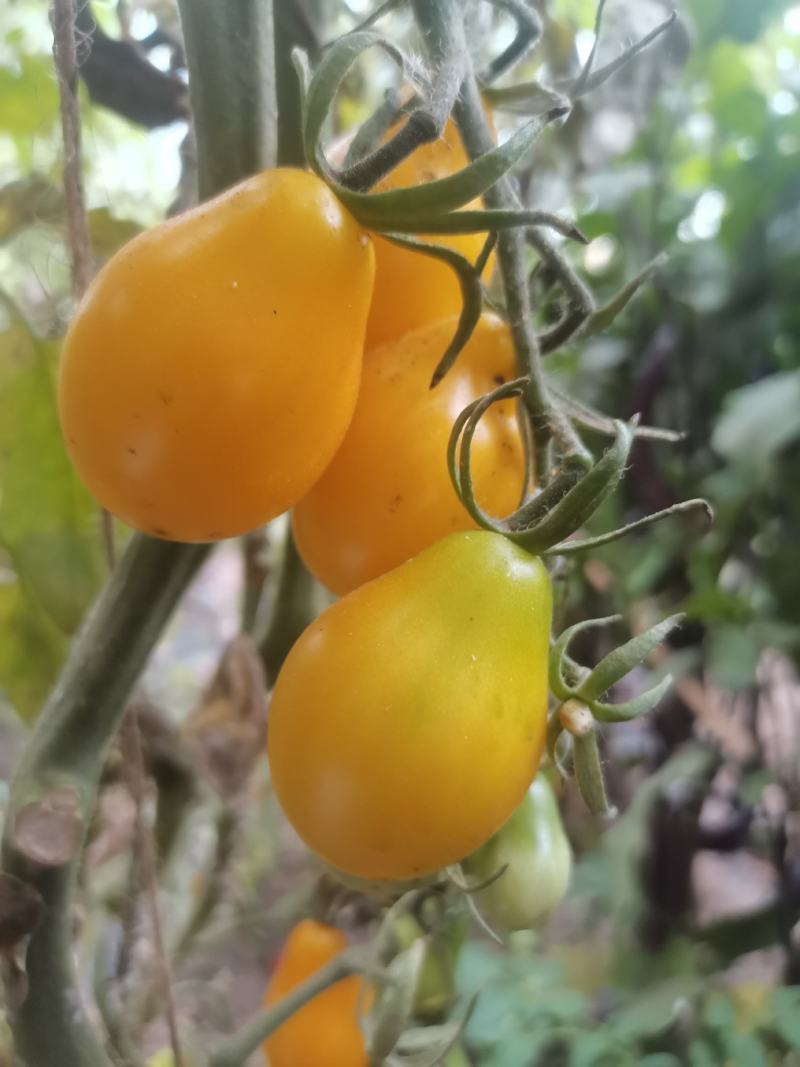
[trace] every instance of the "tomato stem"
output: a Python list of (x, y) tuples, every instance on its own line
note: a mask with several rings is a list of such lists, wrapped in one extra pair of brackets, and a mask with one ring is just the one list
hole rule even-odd
[(270, 1035), (292, 1015), (319, 994), (339, 981), (362, 970), (361, 955), (354, 951), (345, 951), (267, 1009), (238, 1033), (219, 1046), (209, 1059), (209, 1067), (243, 1067), (250, 1057)]
[[(591, 457), (569, 420), (551, 400), (545, 378), (539, 343), (533, 321), (525, 257), (525, 235), (522, 230), (512, 229), (498, 233), (497, 257), (502, 280), (509, 323), (516, 351), (518, 372), (528, 380), (523, 399), (531, 423), (537, 475), (541, 485), (547, 479), (547, 450), (552, 437), (564, 455), (580, 455), (587, 462)], [(466, 37), (463, 8), (459, 0), (414, 0), (415, 15), (432, 59), (454, 52), (466, 57), (470, 54)], [(473, 160), (492, 150), (495, 143), (481, 100), (479, 85), (470, 63), (455, 102), (453, 114), (468, 154)], [(515, 210), (521, 206), (511, 177), (503, 176), (484, 195), (488, 209)]]

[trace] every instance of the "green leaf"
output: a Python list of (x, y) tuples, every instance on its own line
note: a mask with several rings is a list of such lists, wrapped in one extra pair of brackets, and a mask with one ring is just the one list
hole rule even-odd
[(100, 584), (102, 569), (97, 507), (78, 480), (65, 451), (56, 409), (52, 353), (42, 344), (32, 364), (16, 373), (0, 390), (0, 409), (5, 413), (0, 432), (0, 542), (8, 552), (20, 580), (53, 619), (67, 634), (75, 630)]
[(644, 661), (684, 619), (684, 615), (676, 614), (662, 621), (608, 654), (595, 667), (577, 691), (578, 699), (595, 700), (601, 696), (633, 669)]
[(3, 580), (0, 585), (0, 686), (19, 715), (26, 720), (32, 718), (41, 706), (60, 668), (66, 649), (67, 640), (38, 604), (35, 598), (16, 580)]

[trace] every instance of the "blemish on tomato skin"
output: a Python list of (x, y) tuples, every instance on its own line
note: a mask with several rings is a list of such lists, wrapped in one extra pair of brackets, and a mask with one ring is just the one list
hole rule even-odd
[(159, 391), (158, 396), (161, 402), (165, 406), (170, 406), (172, 403), (174, 398), (172, 394), (163, 391)]

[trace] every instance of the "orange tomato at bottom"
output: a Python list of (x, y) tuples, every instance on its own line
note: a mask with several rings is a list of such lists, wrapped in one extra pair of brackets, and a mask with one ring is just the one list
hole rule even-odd
[[(264, 1043), (264, 1052), (271, 1067), (368, 1067), (368, 1057), (363, 1037), (357, 1021), (357, 1010), (361, 978), (354, 976), (339, 981), (319, 994), (282, 1024)], [(291, 931), (269, 983), (265, 998), (265, 1006), (273, 1005), (329, 963), (348, 946), (347, 938), (341, 931), (309, 919), (301, 922)]]

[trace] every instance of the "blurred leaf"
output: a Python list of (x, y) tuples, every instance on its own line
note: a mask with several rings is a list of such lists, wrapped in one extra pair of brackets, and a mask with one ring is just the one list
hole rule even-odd
[(775, 1026), (779, 1034), (788, 1047), (794, 1050), (800, 1050), (800, 988), (793, 987), (775, 989), (772, 994), (771, 1003), (775, 1018)]
[(53, 354), (42, 344), (32, 364), (16, 373), (0, 390), (0, 407), (6, 416), (0, 428), (0, 541), (9, 553), (21, 582), (38, 597), (40, 603), (64, 632), (73, 633), (100, 584), (102, 569), (97, 507), (79, 482), (65, 451), (56, 410)]
[(0, 291), (0, 363), (0, 387), (18, 371), (20, 367), (32, 361), (36, 355), (36, 341), (29, 327), (11, 300)]
[(106, 208), (97, 208), (89, 212), (88, 218), (92, 251), (98, 259), (106, 259), (141, 231), (141, 226), (131, 220), (116, 217)]
[(706, 984), (705, 979), (699, 975), (682, 974), (678, 977), (673, 978), (644, 991), (639, 995), (632, 998), (614, 1017), (614, 1026), (620, 1032), (630, 1037), (641, 1038), (659, 1034), (668, 1030), (681, 1004), (702, 992)]
[(770, 1060), (766, 1048), (759, 1038), (754, 1033), (745, 1033), (729, 1032), (725, 1037), (725, 1043), (726, 1049), (729, 1054), (729, 1062), (739, 1067), (769, 1067)]
[(39, 176), (35, 175), (7, 184), (0, 189), (0, 242), (8, 240), (24, 227), (38, 223), (56, 222), (63, 217), (63, 197), (61, 191)]
[(735, 624), (719, 623), (711, 630), (708, 654), (708, 667), (716, 683), (724, 688), (735, 691), (752, 684), (761, 650), (761, 646), (754, 640), (752, 630)]
[(692, 1067), (720, 1067), (719, 1058), (715, 1050), (708, 1041), (702, 1038), (693, 1040), (689, 1048), (689, 1060)]
[(18, 69), (14, 70), (0, 66), (0, 99), (3, 105), (0, 111), (0, 130), (8, 133), (15, 137), (27, 137), (44, 132), (51, 126), (57, 115), (58, 95), (50, 57), (26, 55), (18, 52), (16, 58)]
[(599, 1028), (599, 1029), (576, 1034), (571, 1038), (568, 1061), (569, 1067), (617, 1067), (620, 1063), (619, 1051), (613, 1039), (609, 1028)]
[(800, 370), (772, 375), (755, 384), (734, 391), (728, 398), (725, 411), (718, 421), (713, 433), (712, 444), (721, 455), (744, 467), (753, 468), (765, 474), (773, 457), (783, 448), (800, 435)]
[(66, 647), (66, 640), (36, 601), (16, 580), (0, 582), (0, 686), (17, 712), (25, 719), (31, 718), (39, 709), (60, 667)]

